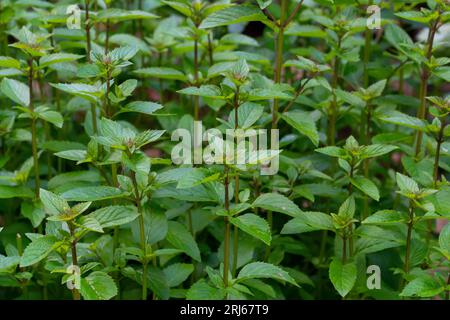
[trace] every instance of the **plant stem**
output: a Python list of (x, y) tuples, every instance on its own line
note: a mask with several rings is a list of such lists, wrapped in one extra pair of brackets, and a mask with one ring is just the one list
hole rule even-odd
[[(235, 224), (233, 232), (233, 255), (234, 255), (232, 271), (233, 277), (236, 273), (238, 258), (238, 228)], [(234, 98), (234, 102), (235, 120), (234, 118), (235, 124), (235, 135), (238, 128), (239, 120), (238, 112), (239, 104), (240, 87), (238, 86), (237, 86), (236, 91)], [(239, 173), (236, 169), (235, 176), (235, 196), (234, 194), (236, 206), (238, 203), (239, 205)]]
[[(196, 37), (194, 41), (194, 72), (195, 86), (199, 87), (199, 80), (198, 73), (199, 69), (198, 56), (198, 43), (197, 34)], [(200, 103), (199, 96), (194, 96), (194, 119), (196, 122), (199, 118), (199, 113)]]
[(89, 8), (90, 0), (85, 0), (85, 23), (86, 43), (86, 54), (87, 62), (89, 63), (91, 62), (90, 58), (91, 46), (90, 33)]
[(436, 189), (439, 179), (439, 164), (440, 158), (441, 146), (444, 141), (443, 138), (444, 134), (444, 130), (446, 125), (445, 117), (441, 122), (441, 126), (436, 141), (437, 144), (435, 152), (434, 169), (434, 186)]
[(208, 52), (210, 65), (211, 67), (214, 63), (213, 52), (213, 34), (211, 30), (208, 34)]
[[(420, 106), (417, 115), (418, 119), (425, 119), (427, 114), (427, 106), (426, 99), (428, 88), (428, 81), (431, 75), (426, 65), (422, 65), (421, 79), (419, 93)], [(426, 57), (428, 62), (432, 59), (433, 47), (435, 35), (439, 26), (440, 18), (437, 18), (436, 20), (430, 28), (427, 41), (427, 50)], [(415, 155), (416, 159), (417, 159), (421, 151), (423, 136), (423, 132), (419, 130), (416, 136), (416, 142)]]
[(142, 261), (143, 268), (142, 285), (142, 300), (147, 300), (147, 269), (146, 246), (145, 228), (144, 213), (141, 204), (141, 197), (139, 191), (135, 173), (134, 171), (130, 171), (130, 177), (132, 181), (135, 195), (135, 203), (137, 207), (139, 215), (139, 224), (141, 248), (143, 256)]
[(110, 26), (110, 22), (108, 18), (106, 21), (106, 31), (105, 48), (105, 53), (106, 55), (109, 51), (109, 42)]
[[(349, 245), (349, 256), (352, 257), (353, 255), (353, 223), (351, 223), (348, 227), (347, 229), (349, 233), (348, 237)], [(351, 164), (350, 179), (352, 179), (354, 174), (354, 161), (352, 158)], [(353, 191), (353, 186), (351, 182), (351, 180), (348, 187), (349, 191), (349, 195), (352, 195)]]
[(106, 76), (106, 93), (104, 102), (105, 104), (104, 111), (106, 115), (106, 117), (110, 118), (110, 104), (109, 95), (110, 91), (111, 73), (111, 69), (109, 65), (107, 65)]
[[(225, 215), (224, 220), (225, 224), (224, 247), (224, 266), (223, 275), (224, 287), (228, 287), (229, 260), (230, 246), (230, 226), (229, 217)], [(229, 169), (228, 165), (225, 163), (224, 171), (225, 177), (224, 185), (225, 189), (225, 209), (229, 215), (229, 172), (228, 174)]]
[[(278, 32), (276, 36), (276, 50), (275, 65), (274, 82), (277, 84), (281, 83), (282, 74), (283, 58), (284, 36), (284, 27), (285, 29), (284, 23), (286, 18), (287, 8), (287, 0), (281, 0), (281, 12), (280, 23)], [(279, 107), (279, 99), (274, 99), (273, 107), (272, 112), (272, 129), (277, 129), (277, 119)]]
[(414, 207), (411, 201), (409, 211), (409, 220), (407, 225), (408, 229), (407, 231), (406, 248), (404, 266), (404, 270), (405, 274), (408, 274), (410, 269), (410, 256), (411, 244), (412, 234), (414, 223)]
[[(39, 165), (38, 160), (37, 143), (37, 139), (36, 124), (37, 120), (34, 114), (31, 119), (31, 124), (32, 146), (33, 164), (34, 168), (35, 178), (35, 198), (38, 199), (40, 198), (40, 184)], [(28, 78), (29, 92), (30, 99), (29, 106), (31, 112), (34, 112), (33, 95), (33, 58), (28, 59), (29, 69), (29, 74)]]
[[(338, 108), (336, 94), (336, 90), (338, 86), (339, 75), (338, 75), (340, 67), (340, 60), (337, 56), (334, 58), (333, 69), (333, 77), (332, 81), (333, 95), (333, 99), (331, 103), (331, 113), (329, 117), (328, 130), (327, 144), (330, 146), (334, 146), (335, 144), (336, 127), (336, 123)], [(341, 38), (339, 35), (338, 46), (339, 51), (341, 44)]]
[[(68, 224), (71, 236), (73, 238), (71, 242), (71, 247), (72, 263), (73, 267), (75, 267), (73, 271), (77, 270), (78, 264), (77, 255), (77, 251), (76, 247), (77, 241), (75, 234), (75, 225), (70, 221), (69, 220)], [(72, 290), (73, 300), (80, 300), (80, 293), (78, 289), (74, 287)]]
[[(160, 96), (160, 101), (161, 105), (163, 105), (165, 100), (164, 97), (163, 79), (160, 78), (159, 80)], [(162, 61), (163, 55), (162, 57), (162, 52), (158, 52), (158, 66), (161, 67), (162, 67)]]
[[(342, 263), (344, 264), (346, 263), (347, 255), (347, 238), (345, 234), (344, 235), (342, 238), (343, 243), (342, 244)], [(343, 232), (345, 233), (345, 229)]]

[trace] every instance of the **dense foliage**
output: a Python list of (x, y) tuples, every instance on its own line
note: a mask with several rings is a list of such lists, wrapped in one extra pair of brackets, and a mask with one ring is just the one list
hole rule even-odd
[[(0, 299), (341, 299), (389, 299), (432, 298), (448, 299), (450, 254), (450, 185), (446, 178), (450, 170), (449, 82), (450, 78), (450, 3), (445, 0), (386, 1), (368, 0), (191, 1), (185, 0), (84, 0), (74, 9), (75, 1), (0, 0)], [(204, 141), (199, 163), (174, 163), (171, 154), (187, 144), (172, 136), (177, 128), (196, 135), (196, 121), (201, 121), (200, 129), (225, 133), (227, 129), (279, 129), (279, 151), (272, 143), (262, 159), (235, 165), (233, 153), (209, 154), (222, 162), (210, 163)], [(370, 11), (372, 4), (381, 9), (380, 28), (371, 28)], [(212, 139), (212, 147), (239, 145), (239, 137), (227, 142)], [(277, 158), (280, 166), (276, 174), (262, 174)]]

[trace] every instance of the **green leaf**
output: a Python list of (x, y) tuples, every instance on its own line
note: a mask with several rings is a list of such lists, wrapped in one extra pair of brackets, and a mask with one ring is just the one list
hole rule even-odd
[(169, 229), (167, 235), (166, 240), (176, 248), (181, 250), (189, 256), (195, 260), (200, 262), (201, 260), (200, 251), (195, 241), (192, 236), (186, 228), (181, 224), (177, 222), (173, 221), (169, 221), (168, 226), (169, 224)]
[(110, 8), (105, 10), (101, 10), (99, 14), (97, 15), (96, 20), (99, 21), (104, 22), (108, 20), (115, 22), (134, 20), (143, 19), (153, 19), (159, 17), (149, 12), (138, 10), (127, 10), (115, 8)]
[(102, 228), (106, 228), (118, 226), (126, 224), (136, 219), (139, 215), (139, 214), (134, 206), (110, 206), (101, 208), (93, 212), (85, 217), (92, 217), (99, 222)]
[(90, 187), (85, 187), (75, 188), (67, 191), (60, 195), (68, 201), (98, 201), (102, 200), (118, 198), (123, 197), (127, 195), (127, 193), (117, 188), (106, 186), (94, 186)]
[(258, 239), (262, 241), (268, 245), (270, 245), (271, 241), (271, 231), (269, 225), (266, 220), (254, 214), (247, 213), (236, 218), (232, 217), (230, 218), (230, 222), (237, 227), (243, 231)]
[(275, 279), (276, 280), (289, 283), (295, 286), (298, 286), (294, 279), (285, 271), (279, 267), (268, 263), (262, 262), (254, 262), (246, 265), (242, 268), (237, 277), (238, 282), (244, 281), (248, 279), (267, 278)]
[(82, 161), (86, 159), (87, 155), (87, 151), (85, 150), (65, 150), (67, 151), (63, 151), (55, 153), (55, 156), (65, 159), (75, 161)]
[(163, 106), (159, 104), (153, 102), (143, 101), (134, 101), (130, 103), (129, 103), (123, 108), (120, 111), (120, 113), (133, 112), (141, 113), (149, 115), (153, 115), (154, 113), (155, 112), (163, 108)]
[(37, 263), (45, 258), (50, 254), (58, 240), (57, 238), (51, 235), (46, 235), (36, 239), (29, 244), (25, 249), (21, 258), (20, 263), (20, 267), (25, 267), (33, 265)]
[(193, 264), (179, 263), (174, 263), (164, 269), (163, 271), (166, 276), (166, 278), (168, 282), (169, 287), (174, 287), (178, 286), (184, 282), (194, 270), (194, 268)]
[(192, 15), (191, 9), (190, 9), (189, 5), (186, 4), (182, 2), (176, 1), (162, 1), (163, 3), (168, 5), (177, 11), (181, 13), (187, 17), (191, 17)]
[(84, 56), (80, 55), (67, 53), (55, 53), (53, 54), (46, 55), (42, 57), (41, 57), (39, 61), (39, 65), (41, 68), (46, 67), (53, 64), (65, 62), (75, 61), (82, 58)]
[(357, 269), (355, 263), (351, 262), (344, 264), (343, 265), (340, 259), (335, 258), (331, 263), (329, 269), (329, 276), (332, 283), (335, 288), (339, 293), (344, 298), (351, 290), (355, 284), (357, 276)]
[(332, 146), (328, 146), (330, 147), (319, 148), (314, 151), (333, 157), (344, 159), (347, 157), (347, 154), (344, 149), (338, 147)]
[(274, 193), (267, 193), (261, 195), (253, 202), (252, 207), (256, 207), (272, 211), (283, 213), (295, 217), (302, 213), (302, 212), (296, 204), (286, 197), (280, 194)]
[(400, 44), (404, 43), (412, 45), (413, 43), (412, 39), (410, 37), (407, 32), (405, 32), (402, 28), (395, 24), (390, 24), (386, 26), (385, 33), (385, 37), (388, 42), (392, 45), (398, 49), (401, 48)]
[[(239, 106), (238, 111), (238, 128), (245, 129), (250, 128), (254, 124), (255, 124), (262, 115), (264, 111), (264, 107), (258, 104), (250, 102), (246, 102)], [(235, 123), (235, 108), (230, 113), (227, 123), (228, 123), (229, 127), (234, 129)]]
[(4, 56), (0, 56), (0, 67), (3, 68), (7, 68), (20, 69), (20, 61), (17, 60), (11, 57)]
[(25, 107), (29, 106), (30, 102), (30, 98), (29, 89), (28, 85), (22, 83), (14, 79), (4, 78), (1, 83), (0, 88), (3, 93), (9, 98), (21, 106)]
[(148, 268), (147, 278), (147, 282), (150, 288), (160, 299), (167, 300), (170, 295), (170, 288), (168, 284), (167, 278), (164, 272), (159, 268), (149, 265)]
[(211, 286), (207, 283), (205, 279), (201, 279), (192, 285), (186, 294), (186, 300), (220, 300), (224, 298), (226, 294), (225, 290), (216, 288)]
[(285, 34), (287, 35), (296, 36), (304, 38), (325, 38), (327, 34), (326, 33), (326, 32), (319, 27), (314, 25), (305, 25), (303, 24), (301, 25), (297, 23), (293, 22), (289, 26), (286, 30)]
[(378, 116), (380, 120), (390, 123), (391, 123), (407, 127), (418, 130), (424, 130), (426, 126), (426, 123), (422, 120), (397, 111), (391, 111), (382, 114)]
[(363, 159), (368, 158), (372, 158), (381, 156), (391, 152), (394, 150), (398, 149), (398, 147), (392, 145), (374, 144), (375, 145), (364, 146), (361, 151), (361, 156), (359, 156)]
[(397, 184), (400, 189), (402, 192), (411, 193), (415, 193), (419, 192), (419, 187), (417, 183), (412, 179), (402, 174), (397, 172), (396, 175)]
[(336, 90), (336, 96), (341, 100), (347, 103), (351, 106), (354, 106), (359, 108), (363, 108), (366, 106), (366, 102), (358, 96), (357, 95), (343, 90), (337, 89)]
[(446, 224), (446, 226), (442, 229), (440, 234), (439, 237), (439, 245), (442, 250), (444, 250), (450, 254), (450, 224)]
[(292, 111), (281, 114), (282, 118), (290, 125), (302, 134), (307, 136), (316, 147), (319, 143), (319, 135), (317, 130), (316, 125), (312, 117), (307, 113), (299, 111)]
[(363, 221), (362, 224), (373, 225), (388, 225), (407, 222), (408, 218), (406, 214), (405, 213), (393, 210), (382, 210), (374, 213)]
[(199, 28), (202, 29), (212, 28), (234, 24), (253, 21), (259, 21), (269, 25), (270, 27), (271, 23), (267, 18), (261, 11), (260, 9), (254, 6), (236, 5), (215, 12), (210, 15), (205, 19), (204, 19)]
[(203, 85), (200, 87), (190, 87), (177, 91), (178, 93), (182, 94), (198, 96), (205, 97), (209, 98), (224, 99), (221, 92), (220, 88), (214, 85)]
[(62, 128), (64, 121), (62, 116), (59, 112), (50, 110), (46, 110), (40, 111), (36, 110), (37, 116), (42, 119), (53, 124), (54, 125), (59, 128)]
[(447, 82), (450, 82), (450, 67), (446, 66), (447, 67), (440, 67), (436, 68), (433, 72), (433, 74), (439, 77)]
[(409, 296), (409, 297), (413, 296), (424, 297), (422, 298), (432, 297), (436, 296), (445, 290), (445, 287), (438, 282), (434, 277), (427, 275), (423, 275), (416, 278), (407, 284), (403, 290), (400, 294), (400, 296)]
[(68, 202), (63, 198), (51, 192), (41, 188), (40, 191), (40, 198), (44, 207), (46, 212), (51, 215), (58, 215), (70, 209)]
[(95, 271), (90, 274), (85, 278), (81, 278), (80, 285), (80, 292), (85, 300), (108, 300), (112, 298), (117, 295), (118, 290), (113, 278), (106, 273), (99, 271)]
[(257, 0), (257, 2), (260, 8), (263, 9), (267, 8), (272, 2), (274, 0)]
[(395, 13), (395, 15), (406, 20), (417, 22), (424, 24), (428, 23), (433, 19), (433, 15), (422, 13), (424, 12), (418, 11), (405, 11), (403, 12)]
[(356, 207), (355, 202), (354, 196), (352, 195), (350, 196), (349, 196), (339, 208), (338, 215), (341, 217), (346, 219), (347, 221), (352, 219), (354, 216)]
[(59, 84), (50, 83), (51, 86), (62, 91), (75, 95), (88, 100), (91, 102), (96, 103), (99, 98), (103, 95), (101, 88), (96, 86), (82, 83), (57, 83)]
[(366, 178), (361, 176), (356, 176), (350, 179), (352, 184), (353, 185), (367, 195), (373, 199), (377, 201), (379, 201), (380, 195), (377, 187), (373, 182)]
[(303, 212), (300, 216), (293, 219), (287, 222), (282, 229), (281, 234), (298, 234), (315, 231), (322, 230), (327, 230), (334, 231), (333, 221), (331, 216), (327, 214), (319, 212)]
[(15, 197), (20, 198), (30, 198), (34, 197), (34, 195), (33, 191), (29, 188), (25, 186), (14, 186), (0, 185), (0, 199), (4, 199), (15, 198)]
[(186, 81), (187, 79), (186, 75), (184, 73), (173, 68), (163, 67), (154, 67), (150, 68), (145, 68), (136, 70), (133, 72), (141, 76), (148, 77), (163, 79), (174, 80)]

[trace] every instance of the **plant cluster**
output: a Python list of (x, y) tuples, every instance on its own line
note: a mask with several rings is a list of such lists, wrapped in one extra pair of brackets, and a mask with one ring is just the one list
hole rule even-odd
[[(450, 184), (447, 179), (450, 171), (450, 66), (449, 49), (450, 3), (445, 0), (384, 1), (370, 0), (255, 0), (241, 1), (171, 0), (85, 0), (68, 10), (74, 1), (0, 0), (0, 299), (394, 299), (431, 298), (450, 299)], [(225, 134), (229, 130), (272, 130), (280, 140), (270, 142), (264, 158), (232, 153), (209, 153), (217, 162), (200, 153), (200, 163), (174, 164), (170, 155), (180, 146), (171, 133), (180, 128), (194, 135), (199, 120), (204, 128)], [(230, 142), (211, 138), (209, 146), (216, 150), (252, 144), (238, 134)], [(379, 29), (371, 29), (367, 9), (375, 4), (381, 11)], [(267, 176), (261, 173), (269, 161), (277, 161), (279, 172)], [(237, 164), (235, 157), (253, 160)]]

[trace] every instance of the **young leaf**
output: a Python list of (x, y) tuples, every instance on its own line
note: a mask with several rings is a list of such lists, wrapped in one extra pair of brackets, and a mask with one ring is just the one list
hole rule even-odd
[(90, 187), (85, 187), (75, 188), (67, 191), (60, 195), (64, 198), (69, 201), (97, 201), (122, 197), (127, 195), (127, 193), (117, 188), (112, 187), (108, 186), (94, 186)]
[(167, 235), (166, 240), (176, 248), (181, 250), (189, 256), (195, 260), (201, 262), (200, 252), (196, 242), (195, 241), (192, 236), (186, 228), (181, 224), (177, 222), (173, 221), (169, 221), (169, 229)]
[(260, 195), (253, 203), (251, 207), (256, 207), (272, 211), (283, 213), (295, 217), (302, 213), (302, 212), (296, 204), (289, 199), (284, 196), (280, 194), (274, 193), (268, 193)]
[(352, 184), (353, 185), (367, 195), (373, 199), (377, 201), (379, 201), (380, 195), (377, 187), (373, 182), (366, 178), (361, 176), (356, 176), (350, 179)]
[(237, 281), (241, 282), (249, 279), (267, 278), (271, 278), (280, 281), (289, 283), (295, 286), (299, 286), (298, 285), (295, 280), (285, 271), (279, 267), (268, 263), (260, 262), (254, 262), (246, 265), (242, 268), (237, 277)]
[(240, 215), (238, 218), (231, 217), (230, 220), (231, 223), (236, 226), (243, 231), (258, 239), (262, 241), (268, 245), (270, 245), (271, 239), (271, 235), (270, 228), (266, 220), (254, 214), (247, 213), (249, 214)]
[(290, 125), (302, 134), (306, 135), (317, 148), (319, 141), (319, 135), (314, 121), (309, 114), (299, 111), (292, 111), (281, 114), (282, 118)]
[(436, 296), (445, 290), (445, 287), (438, 282), (434, 277), (428, 275), (424, 275), (416, 278), (407, 284), (403, 290), (400, 294), (400, 296), (406, 296), (410, 297), (415, 296), (421, 297), (423, 298)]
[(85, 300), (108, 300), (112, 298), (117, 295), (117, 287), (114, 281), (111, 276), (104, 272), (99, 271), (95, 271), (90, 274), (85, 278), (81, 278), (80, 283), (80, 292)]
[(25, 107), (29, 106), (30, 102), (30, 98), (29, 89), (28, 85), (22, 83), (14, 79), (4, 78), (1, 83), (0, 88), (3, 93), (9, 98), (21, 106)]
[(50, 254), (58, 240), (55, 236), (50, 235), (46, 235), (36, 239), (29, 244), (25, 249), (21, 258), (20, 263), (20, 267), (27, 267), (35, 264), (47, 257)]
[(340, 259), (335, 258), (330, 264), (329, 271), (329, 276), (332, 283), (335, 288), (343, 298), (347, 295), (353, 287), (356, 281), (357, 275), (357, 270), (356, 266), (354, 262), (349, 262), (344, 265)]

